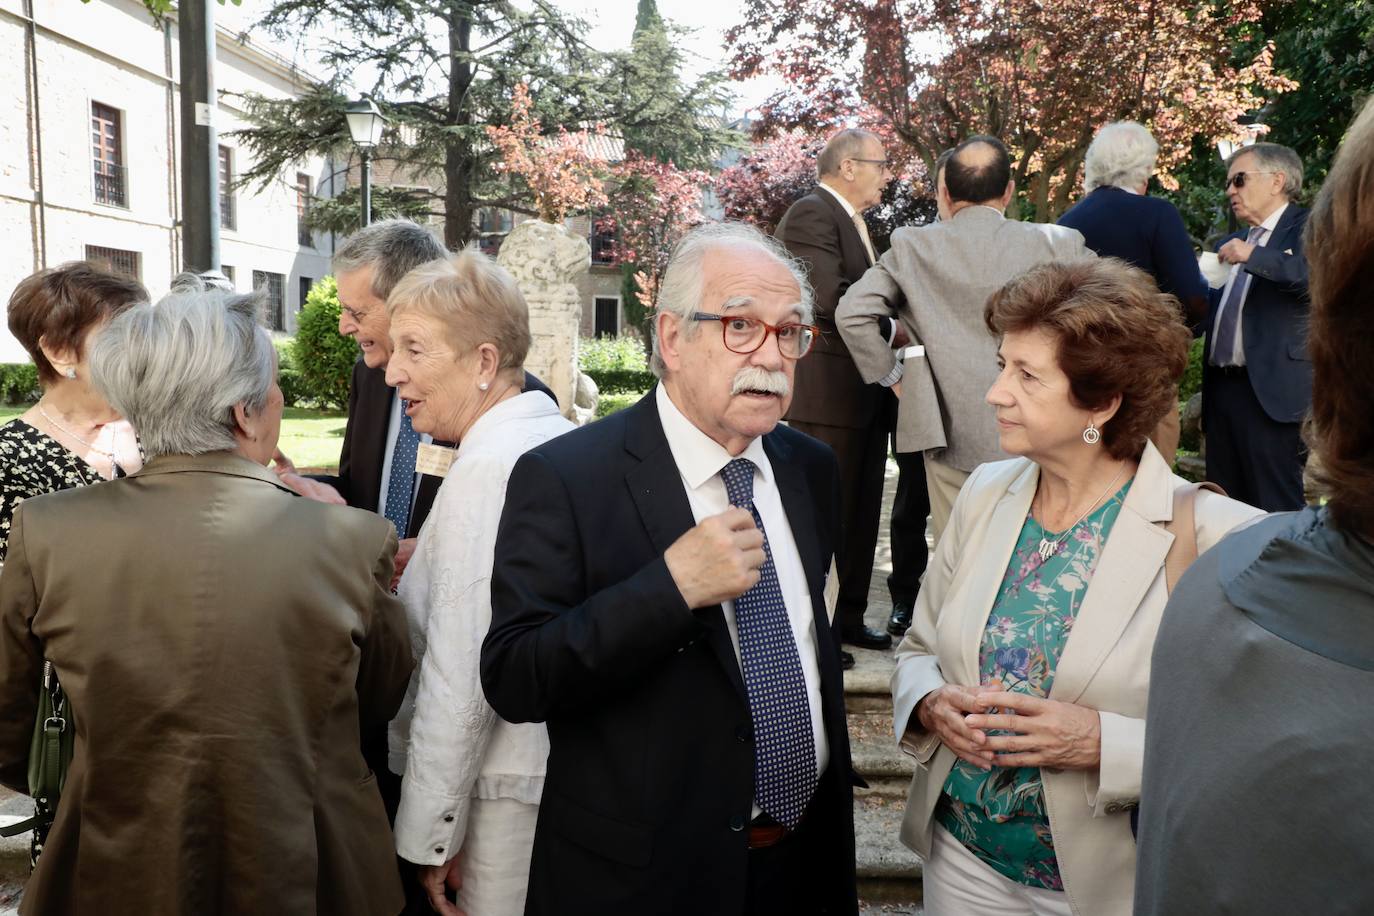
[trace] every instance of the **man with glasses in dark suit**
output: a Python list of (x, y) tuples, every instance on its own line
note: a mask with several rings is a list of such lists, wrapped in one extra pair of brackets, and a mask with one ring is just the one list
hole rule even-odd
[(1312, 369), (1305, 342), (1309, 308), (1307, 263), (1303, 248), (1303, 231), (1309, 211), (1293, 203), (1302, 189), (1303, 163), (1294, 151), (1278, 144), (1257, 143), (1235, 152), (1228, 161), (1227, 195), (1235, 215), (1251, 228), (1223, 239), (1216, 250), (1221, 261), (1232, 266), (1226, 285), (1213, 292), (1205, 333), (1202, 424), (1206, 439), (1207, 477), (1234, 498), (1268, 511), (1296, 510), (1305, 505), (1303, 479), (1306, 451), (1301, 438), (1301, 422), (1311, 404)]

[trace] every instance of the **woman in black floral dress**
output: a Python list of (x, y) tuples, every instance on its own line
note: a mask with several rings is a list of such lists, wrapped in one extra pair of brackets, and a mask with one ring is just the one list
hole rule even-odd
[(26, 348), (36, 367), (43, 393), (38, 403), (20, 417), (0, 427), (0, 563), (5, 557), (14, 507), (27, 498), (106, 480), (137, 470), (141, 465), (134, 433), (90, 384), (85, 362), (86, 338), (116, 314), (149, 298), (143, 287), (135, 281), (106, 273), (79, 261), (37, 273), (18, 284), (8, 304), (8, 324), (13, 335)]
[[(27, 350), (36, 367), (43, 394), (38, 402), (21, 416), (0, 427), (0, 565), (6, 557), (11, 523), (15, 508), (28, 498), (95, 483), (138, 470), (142, 463), (134, 433), (90, 384), (85, 358), (89, 336), (117, 314), (149, 297), (140, 283), (97, 270), (80, 261), (40, 272), (19, 283), (8, 304), (8, 321), (11, 332)], [(30, 853), (35, 862), (45, 840), (51, 812), (39, 811), (50, 816), (34, 831)]]

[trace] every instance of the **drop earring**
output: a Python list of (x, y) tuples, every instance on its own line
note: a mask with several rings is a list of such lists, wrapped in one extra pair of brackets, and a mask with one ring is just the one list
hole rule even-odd
[(1096, 427), (1094, 423), (1090, 420), (1089, 424), (1082, 434), (1083, 441), (1090, 445), (1095, 445), (1101, 440), (1101, 433)]

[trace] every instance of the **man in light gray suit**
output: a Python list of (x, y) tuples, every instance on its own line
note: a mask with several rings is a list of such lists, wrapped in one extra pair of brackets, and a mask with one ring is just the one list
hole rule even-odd
[[(994, 137), (973, 136), (957, 146), (936, 181), (942, 221), (919, 227), (902, 227), (892, 235), (890, 250), (842, 297), (836, 312), (836, 324), (865, 382), (891, 387), (898, 397), (897, 450), (923, 452), (930, 498), (932, 535), (938, 542), (962, 483), (977, 465), (1009, 457), (1000, 451), (994, 414), (984, 397), (998, 374), (996, 344), (984, 325), (983, 309), (989, 295), (1029, 268), (1049, 261), (1093, 257), (1077, 230), (1008, 220), (1003, 215), (1015, 191), (1006, 147)], [(905, 362), (885, 343), (877, 323), (884, 318), (900, 318), (911, 331), (913, 346), (907, 348)]]

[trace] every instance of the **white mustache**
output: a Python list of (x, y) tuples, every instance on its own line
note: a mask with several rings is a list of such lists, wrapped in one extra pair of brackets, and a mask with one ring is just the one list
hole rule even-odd
[(731, 395), (735, 396), (748, 391), (761, 391), (786, 397), (790, 394), (790, 386), (786, 375), (781, 371), (769, 371), (756, 366), (743, 368), (736, 373), (733, 381)]

